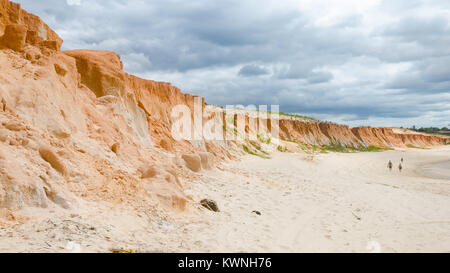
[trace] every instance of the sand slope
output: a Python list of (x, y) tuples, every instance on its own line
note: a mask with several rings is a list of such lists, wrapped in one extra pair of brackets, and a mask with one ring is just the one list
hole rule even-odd
[[(132, 210), (128, 208), (101, 204), (62, 214), (59, 210), (53, 214), (40, 215), (23, 225), (0, 230), (0, 251), (46, 252), (50, 251), (67, 252), (67, 242), (73, 241), (81, 245), (82, 251), (95, 252), (108, 251), (112, 248), (132, 248), (142, 252), (364, 252), (376, 250), (384, 252), (450, 252), (450, 180), (421, 177), (415, 171), (418, 166), (450, 158), (450, 149), (391, 151), (378, 153), (338, 154), (320, 154), (312, 160), (305, 160), (305, 155), (297, 154), (279, 153), (269, 160), (250, 156), (239, 162), (226, 163), (217, 170), (199, 174), (196, 181), (187, 186), (186, 192), (191, 195), (194, 203), (205, 197), (218, 201), (221, 213), (210, 212), (198, 206), (189, 213), (161, 216), (160, 212)], [(405, 158), (405, 169), (402, 174), (397, 170), (389, 172), (386, 167), (387, 160), (393, 160), (396, 164), (401, 157)], [(261, 216), (254, 214), (254, 210), (261, 211)]]

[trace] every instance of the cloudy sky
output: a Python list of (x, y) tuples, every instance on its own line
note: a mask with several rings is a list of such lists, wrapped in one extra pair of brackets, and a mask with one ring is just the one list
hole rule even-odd
[(220, 105), (235, 104), (280, 104), (281, 111), (309, 115), (317, 118), (352, 125), (396, 126), (447, 126), (450, 122), (450, 0), (233, 0), (229, 1), (193, 0), (38, 0), (17, 0), (23, 8), (40, 16), (65, 39), (63, 49), (85, 48), (111, 50), (121, 54), (127, 72), (150, 79), (171, 82), (185, 92), (205, 96), (207, 103)]

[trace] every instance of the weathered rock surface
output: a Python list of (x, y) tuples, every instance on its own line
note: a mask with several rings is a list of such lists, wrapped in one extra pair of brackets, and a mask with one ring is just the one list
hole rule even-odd
[(202, 169), (202, 161), (199, 155), (191, 154), (186, 154), (182, 156), (182, 157), (185, 162), (187, 167), (194, 172), (200, 172)]
[(205, 152), (200, 152), (199, 155), (201, 159), (201, 165), (203, 169), (209, 170), (213, 168), (213, 158), (212, 154)]
[(152, 166), (146, 168), (142, 171), (142, 175), (141, 178), (145, 179), (150, 178), (151, 178), (155, 177), (158, 173), (158, 171), (156, 167)]
[[(6, 33), (6, 29), (8, 25), (23, 25), (26, 29), (25, 34), (25, 40), (31, 43), (37, 43), (41, 41), (54, 41), (57, 51), (61, 48), (63, 41), (54, 31), (37, 16), (29, 13), (23, 10), (19, 4), (11, 2), (8, 0), (0, 0), (0, 33)], [(16, 37), (22, 38), (22, 29), (20, 29), (21, 34)], [(16, 43), (17, 41), (12, 40), (11, 43)]]
[(1, 38), (0, 43), (9, 48), (16, 51), (23, 51), (24, 48), (26, 44), (27, 31), (27, 27), (23, 25), (17, 24), (11, 24), (13, 25), (8, 25), (5, 27), (4, 34)]
[(67, 170), (64, 163), (62, 161), (55, 153), (52, 149), (52, 148), (44, 146), (39, 149), (39, 153), (43, 159), (49, 163), (52, 167), (63, 175), (67, 175)]

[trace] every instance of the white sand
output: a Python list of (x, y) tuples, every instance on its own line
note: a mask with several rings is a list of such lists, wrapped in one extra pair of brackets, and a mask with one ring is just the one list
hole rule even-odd
[(444, 179), (450, 179), (450, 161), (445, 161), (443, 162), (437, 162), (421, 166), (418, 170), (419, 173), (424, 175), (425, 176), (433, 178)]
[[(277, 153), (269, 160), (247, 155), (242, 161), (225, 163), (219, 170), (202, 173), (196, 182), (186, 182), (185, 187), (196, 203), (203, 198), (211, 198), (219, 204), (221, 213), (214, 213), (197, 206), (191, 212), (163, 217), (156, 212), (133, 210), (101, 204), (89, 204), (74, 211), (57, 211), (42, 217), (43, 210), (27, 211), (41, 216), (22, 225), (0, 229), (0, 252), (67, 252), (67, 242), (72, 241), (81, 245), (81, 250), (87, 252), (102, 252), (114, 248), (132, 248), (142, 252), (346, 252), (367, 252), (379, 250), (383, 252), (450, 252), (450, 180), (437, 178), (438, 167), (433, 168), (435, 178), (424, 177), (418, 167), (450, 160), (450, 148), (430, 150), (409, 149), (376, 153), (340, 154), (320, 154), (311, 161), (305, 160), (306, 154)], [(396, 167), (391, 173), (387, 168), (387, 160), (393, 160), (395, 167), (399, 164), (401, 156), (405, 159), (404, 170), (401, 174)], [(261, 216), (254, 214), (254, 210), (261, 211)]]

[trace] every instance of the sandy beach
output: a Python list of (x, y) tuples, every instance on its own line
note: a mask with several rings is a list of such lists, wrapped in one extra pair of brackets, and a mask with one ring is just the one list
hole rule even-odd
[(440, 179), (450, 179), (450, 161), (445, 161), (443, 162), (438, 162), (424, 165), (420, 167), (419, 166), (418, 172), (423, 175), (428, 177)]
[[(450, 149), (446, 147), (431, 150), (413, 149), (399, 150), (376, 153), (358, 153), (346, 154), (338, 153), (320, 154), (312, 157), (306, 154), (275, 153), (270, 160), (248, 155), (239, 161), (233, 161), (222, 164), (218, 169), (199, 174), (196, 181), (185, 183), (186, 192), (192, 197), (193, 209), (187, 213), (162, 215), (156, 212), (132, 210), (123, 207), (106, 204), (85, 203), (76, 210), (68, 211), (56, 210), (50, 213), (37, 209), (26, 211), (37, 216), (23, 224), (0, 229), (0, 252), (74, 252), (73, 244), (78, 245), (81, 252), (102, 252), (114, 249), (132, 249), (141, 252), (450, 252), (450, 180), (443, 178), (448, 174), (443, 171), (440, 177), (441, 162), (449, 162)], [(210, 198), (218, 203), (221, 213), (214, 213), (206, 210), (196, 204), (203, 198)], [(386, 166), (390, 159), (396, 167), (404, 157), (403, 172), (395, 168), (390, 172)], [(426, 166), (432, 166), (434, 179), (421, 174)]]

